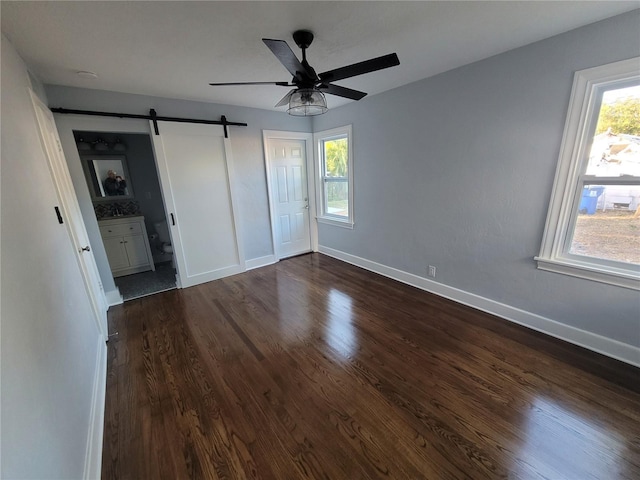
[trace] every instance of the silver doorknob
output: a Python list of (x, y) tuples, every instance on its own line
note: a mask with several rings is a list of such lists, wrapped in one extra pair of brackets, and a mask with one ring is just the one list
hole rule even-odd
[(85, 251), (89, 252), (90, 250), (90, 245), (89, 247), (88, 245), (84, 247), (79, 250), (81, 254), (84, 250)]
[(309, 209), (309, 205), (307, 205), (309, 204), (305, 205), (304, 209), (305, 207), (305, 209)]

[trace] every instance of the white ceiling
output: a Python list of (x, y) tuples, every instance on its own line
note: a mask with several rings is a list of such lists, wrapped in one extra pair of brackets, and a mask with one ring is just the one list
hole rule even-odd
[[(307, 52), (309, 63), (320, 72), (394, 52), (400, 57), (400, 66), (341, 81), (336, 84), (375, 94), (403, 85), (639, 7), (639, 1), (507, 1), (387, 2), (369, 1), (347, 2), (295, 1), (278, 2), (92, 1), (57, 1), (31, 2), (2, 0), (1, 5), (2, 31), (10, 40), (36, 75), (45, 83), (270, 109), (289, 89), (277, 86), (211, 87), (208, 82), (259, 81), (290, 81), (290, 75), (262, 42), (262, 38), (284, 39), (297, 54), (301, 53), (290, 36), (295, 29), (311, 29), (316, 39)], [(327, 94), (329, 108), (351, 101)], [(100, 77), (94, 80), (77, 77), (78, 70), (94, 71)]]

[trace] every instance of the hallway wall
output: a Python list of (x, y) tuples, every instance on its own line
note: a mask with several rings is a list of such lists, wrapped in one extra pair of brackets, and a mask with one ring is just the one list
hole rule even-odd
[[(38, 126), (28, 90), (31, 86), (25, 64), (9, 41), (3, 35), (1, 61), (2, 170), (1, 185), (1, 272), (0, 329), (1, 453), (0, 477), (6, 479), (79, 478), (97, 473), (85, 470), (95, 458), (86, 455), (98, 452), (98, 465), (102, 442), (102, 412), (104, 399), (93, 398), (106, 373), (106, 346), (98, 331), (72, 242), (65, 224), (58, 223), (54, 207), (60, 205), (40, 139)], [(104, 359), (105, 372), (100, 370), (100, 358)]]

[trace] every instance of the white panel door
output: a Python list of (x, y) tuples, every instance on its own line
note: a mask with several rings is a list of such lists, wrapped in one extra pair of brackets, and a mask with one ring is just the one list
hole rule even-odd
[(269, 138), (267, 142), (268, 158), (271, 187), (271, 202), (274, 219), (276, 256), (280, 259), (311, 251), (309, 220), (309, 202), (307, 188), (306, 157), (306, 144), (304, 140), (289, 140), (273, 138)]
[(107, 306), (103, 286), (100, 279), (95, 259), (91, 251), (87, 233), (66, 161), (60, 142), (52, 112), (39, 99), (31, 90), (31, 97), (39, 127), (42, 143), (50, 169), (59, 200), (62, 219), (65, 223), (75, 249), (78, 262), (88, 296), (94, 312), (98, 330), (105, 340), (108, 338), (107, 315)]
[(160, 135), (152, 135), (158, 168), (178, 274), (178, 286), (182, 288), (213, 280), (244, 271), (244, 259), (238, 232), (232, 189), (233, 174), (229, 140), (225, 138), (222, 126), (164, 122), (158, 122)]

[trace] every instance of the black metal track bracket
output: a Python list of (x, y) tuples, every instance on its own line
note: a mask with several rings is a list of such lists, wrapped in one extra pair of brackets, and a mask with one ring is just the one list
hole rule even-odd
[(156, 135), (159, 135), (159, 130), (157, 122), (157, 114), (155, 109), (150, 109), (150, 116), (153, 123), (155, 136)]

